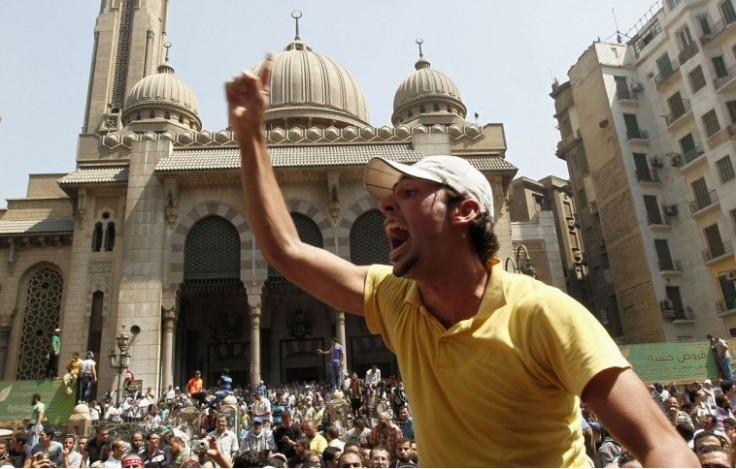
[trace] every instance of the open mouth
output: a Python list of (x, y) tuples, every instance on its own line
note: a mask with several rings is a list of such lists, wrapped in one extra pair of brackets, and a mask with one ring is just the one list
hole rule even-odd
[(393, 221), (385, 226), (385, 230), (390, 244), (391, 250), (389, 254), (389, 260), (393, 262), (407, 249), (407, 241), (409, 238), (409, 232)]

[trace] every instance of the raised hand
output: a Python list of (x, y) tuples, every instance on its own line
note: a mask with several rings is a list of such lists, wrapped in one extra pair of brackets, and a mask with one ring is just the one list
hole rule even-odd
[(273, 55), (269, 53), (258, 76), (249, 71), (245, 71), (226, 83), (226, 95), (231, 125), (236, 134), (260, 132), (264, 121), (264, 115), (270, 100), (270, 80), (273, 63)]

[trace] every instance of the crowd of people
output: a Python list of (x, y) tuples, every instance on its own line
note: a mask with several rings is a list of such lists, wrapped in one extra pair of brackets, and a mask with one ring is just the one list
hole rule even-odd
[(170, 386), (156, 397), (150, 387), (143, 392), (135, 385), (128, 387), (124, 397), (117, 404), (111, 391), (98, 400), (91, 400), (88, 404), (93, 435), (67, 433), (65, 428), (44, 425), (44, 406), (40, 395), (34, 395), (31, 418), (26, 431), (16, 433), (7, 441), (0, 441), (0, 465), (11, 467), (351, 467), (417, 467), (416, 445), (413, 439), (413, 421), (402, 381), (395, 377), (382, 378), (379, 368), (375, 366), (368, 370), (364, 379), (354, 372), (332, 383), (302, 382), (267, 387), (262, 381), (252, 390), (234, 385), (226, 369), (214, 387), (205, 388), (198, 370), (183, 388)]

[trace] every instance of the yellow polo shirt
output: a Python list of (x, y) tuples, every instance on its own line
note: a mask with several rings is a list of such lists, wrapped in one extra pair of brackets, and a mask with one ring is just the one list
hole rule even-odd
[(591, 378), (601, 371), (614, 367), (630, 367), (604, 328), (583, 306), (559, 290), (524, 275), (507, 273), (501, 269), (498, 259), (491, 259), (486, 266), (492, 273), (477, 314), (446, 329), (424, 307), (415, 282), (393, 276), (389, 266), (371, 265), (367, 276), (364, 295), (366, 321), (370, 331), (381, 335), (388, 348), (396, 354), (414, 416), (414, 428), (420, 464), (424, 467), (553, 466), (587, 466), (578, 397)]

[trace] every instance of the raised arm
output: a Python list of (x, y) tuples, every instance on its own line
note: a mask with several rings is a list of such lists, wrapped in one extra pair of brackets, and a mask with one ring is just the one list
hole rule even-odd
[(247, 71), (226, 83), (226, 91), (231, 125), (239, 143), (241, 158), (241, 173), (245, 202), (251, 228), (268, 263), (293, 283), (323, 301), (342, 310), (363, 315), (363, 290), (367, 267), (355, 265), (325, 250), (301, 242), (276, 180), (271, 163), (265, 137), (264, 118), (270, 95), (270, 77), (273, 60), (269, 54), (259, 77)]
[(599, 373), (593, 377), (585, 388), (582, 397), (617, 440), (632, 452), (644, 467), (699, 467), (698, 459), (655, 403), (639, 378), (631, 369), (610, 368)]

